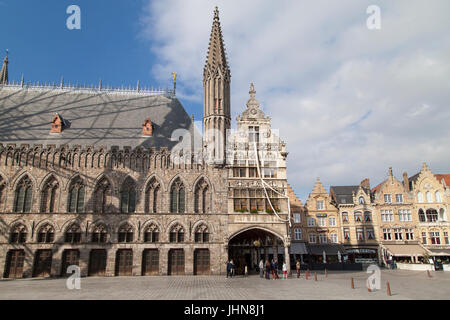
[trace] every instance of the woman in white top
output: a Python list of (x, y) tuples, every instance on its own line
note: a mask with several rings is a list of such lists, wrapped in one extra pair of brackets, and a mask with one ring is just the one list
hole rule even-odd
[(286, 262), (283, 262), (282, 270), (283, 274), (283, 279), (287, 279), (287, 267)]

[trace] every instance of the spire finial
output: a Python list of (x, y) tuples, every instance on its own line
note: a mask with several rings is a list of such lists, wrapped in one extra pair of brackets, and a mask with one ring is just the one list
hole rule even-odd
[(219, 19), (219, 13), (218, 6), (215, 6), (214, 15), (214, 19)]
[(4, 59), (2, 67), (0, 73), (0, 84), (8, 84), (9, 80), (8, 79), (8, 62), (9, 64), (8, 58), (8, 54), (9, 52), (7, 48), (6, 51), (6, 55)]

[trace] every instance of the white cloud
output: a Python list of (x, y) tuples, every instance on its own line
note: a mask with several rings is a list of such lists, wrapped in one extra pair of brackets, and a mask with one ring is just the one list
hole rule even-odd
[(429, 2), (419, 1), (376, 1), (381, 9), (381, 30), (367, 30), (366, 25), (366, 8), (372, 1), (349, 0), (336, 2), (319, 1), (193, 0), (149, 1), (142, 13), (143, 37), (148, 40), (157, 59), (151, 72), (157, 77), (164, 78), (173, 71), (178, 71), (180, 98), (198, 103), (201, 111), (202, 95), (202, 72), (206, 56), (214, 6), (219, 5), (223, 33), (232, 74), (232, 118), (243, 112), (248, 96), (248, 84), (254, 82), (262, 109), (271, 116), (273, 128), (278, 128), (288, 147), (288, 180), (303, 200), (312, 188), (316, 177), (320, 176), (325, 185), (358, 184), (364, 177), (370, 177), (373, 186), (385, 178), (388, 166), (392, 166), (399, 177), (405, 169), (411, 174), (418, 171), (425, 160), (434, 171), (450, 172), (450, 148), (450, 132), (447, 128), (450, 117), (450, 26), (448, 22), (449, 2), (445, 0)]

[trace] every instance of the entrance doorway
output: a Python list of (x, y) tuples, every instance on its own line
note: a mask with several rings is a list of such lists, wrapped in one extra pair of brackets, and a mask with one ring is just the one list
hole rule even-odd
[(34, 268), (33, 277), (50, 277), (51, 273), (52, 255), (52, 250), (37, 250), (36, 252), (34, 264)]
[(79, 265), (79, 257), (80, 255), (79, 250), (64, 250), (62, 260), (61, 276), (69, 276), (73, 273), (67, 273), (67, 268), (72, 265)]
[(5, 278), (22, 278), (23, 276), (23, 270), (25, 253), (24, 250), (10, 250), (7, 254), (5, 270), (4, 275)]
[(168, 275), (184, 275), (185, 273), (185, 261), (184, 250), (182, 249), (171, 249), (169, 252), (169, 256)]
[(88, 275), (91, 276), (105, 276), (106, 271), (106, 267), (107, 255), (106, 250), (102, 249), (93, 249), (90, 253), (89, 266)]
[[(261, 259), (270, 261), (269, 250), (272, 254), (274, 247), (278, 252), (278, 247), (284, 247), (283, 242), (279, 237), (268, 231), (258, 228), (255, 228), (239, 233), (230, 239), (228, 246), (228, 260), (232, 259), (235, 265), (235, 270), (237, 275), (243, 275), (245, 270), (245, 266), (247, 266), (249, 274), (258, 273), (259, 263)], [(283, 255), (278, 255), (278, 263), (280, 269), (283, 262)]]
[(142, 271), (142, 275), (146, 276), (157, 275), (159, 274), (159, 253), (157, 249), (145, 249), (143, 253)]
[(194, 275), (210, 275), (210, 253), (208, 249), (196, 249), (194, 253)]
[(131, 276), (132, 274), (133, 260), (133, 251), (130, 249), (120, 249), (117, 251), (116, 258), (116, 276)]

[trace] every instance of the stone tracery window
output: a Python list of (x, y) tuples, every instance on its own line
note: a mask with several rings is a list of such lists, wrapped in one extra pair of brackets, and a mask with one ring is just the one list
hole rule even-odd
[(81, 229), (79, 225), (75, 223), (74, 223), (68, 227), (66, 231), (64, 236), (65, 238), (65, 242), (68, 243), (80, 243), (81, 241)]
[(157, 226), (153, 223), (150, 224), (150, 225), (145, 228), (144, 237), (144, 242), (150, 242), (152, 243), (159, 242), (159, 230)]
[(118, 242), (124, 243), (123, 242), (129, 243), (127, 242), (133, 242), (134, 235), (134, 231), (132, 226), (126, 223), (119, 228), (118, 235)]
[(202, 225), (198, 226), (195, 232), (195, 242), (198, 243), (204, 243), (209, 242), (209, 232), (208, 227), (204, 224), (200, 224)]
[(121, 213), (133, 213), (135, 212), (136, 200), (136, 190), (134, 180), (129, 177), (128, 177), (123, 184), (122, 187), (120, 194), (121, 204), (120, 209), (121, 207)]
[(16, 224), (11, 230), (9, 242), (12, 244), (17, 243), (25, 243), (26, 241), (27, 234), (27, 230), (25, 226), (22, 224)]
[(106, 177), (103, 177), (98, 183), (95, 190), (94, 195), (95, 193), (94, 202), (94, 209), (95, 213), (104, 213), (108, 212), (108, 204), (110, 203), (110, 199), (112, 195), (112, 190), (111, 185), (109, 181)]
[(160, 195), (160, 183), (153, 177), (149, 182), (147, 185), (145, 193), (145, 213), (157, 213), (159, 208), (158, 203), (159, 203)]
[(174, 226), (173, 226), (170, 232), (170, 234), (169, 239), (171, 243), (179, 243), (184, 242), (184, 229), (181, 225), (177, 224)]
[(207, 213), (210, 211), (209, 190), (209, 186), (205, 179), (201, 178), (198, 182), (195, 187), (194, 200), (194, 209), (195, 213)]
[(79, 213), (83, 212), (84, 208), (85, 187), (83, 182), (81, 178), (80, 177), (76, 177), (72, 182), (69, 189), (68, 210), (71, 213)]
[(29, 212), (31, 211), (32, 199), (32, 183), (28, 176), (24, 176), (20, 181), (17, 186), (16, 190), (14, 206), (14, 212), (22, 213)]
[(93, 228), (91, 236), (91, 242), (96, 243), (105, 243), (107, 239), (107, 233), (108, 235), (107, 229), (105, 225), (100, 223), (101, 224), (98, 224)]
[(41, 213), (54, 213), (56, 210), (57, 193), (59, 189), (59, 183), (53, 176), (48, 179), (43, 188), (41, 196)]
[(185, 211), (185, 188), (180, 178), (177, 178), (173, 183), (170, 190), (170, 212), (173, 213), (184, 213)]
[(47, 223), (39, 229), (37, 236), (37, 242), (40, 243), (52, 243), (54, 240), (54, 227)]
[(3, 208), (4, 200), (5, 198), (6, 184), (2, 177), (0, 175), (0, 208)]

